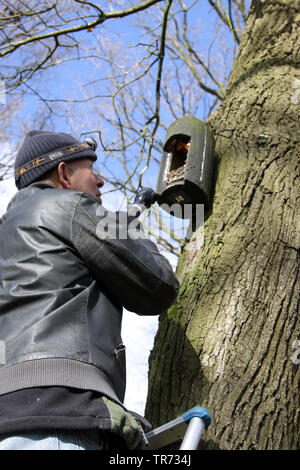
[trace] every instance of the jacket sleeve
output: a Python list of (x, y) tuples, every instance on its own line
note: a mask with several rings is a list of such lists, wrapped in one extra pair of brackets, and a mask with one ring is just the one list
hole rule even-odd
[(126, 212), (113, 213), (106, 210), (93, 198), (83, 194), (77, 206), (72, 220), (71, 235), (75, 247), (86, 264), (93, 277), (101, 287), (104, 293), (116, 304), (121, 305), (130, 311), (140, 314), (151, 315), (160, 314), (170, 307), (178, 294), (179, 282), (173, 272), (171, 265), (165, 257), (160, 254), (154, 243), (147, 239), (137, 219), (129, 218)]

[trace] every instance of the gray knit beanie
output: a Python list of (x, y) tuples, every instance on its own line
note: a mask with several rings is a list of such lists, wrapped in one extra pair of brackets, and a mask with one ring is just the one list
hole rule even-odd
[(81, 142), (70, 135), (64, 133), (60, 133), (34, 130), (29, 132), (26, 136), (24, 141), (17, 155), (15, 162), (15, 184), (19, 190), (28, 186), (50, 170), (58, 166), (59, 163), (63, 161), (65, 162), (77, 159), (87, 158), (95, 161), (97, 158), (95, 151), (97, 145), (93, 139), (88, 139), (84, 142)]

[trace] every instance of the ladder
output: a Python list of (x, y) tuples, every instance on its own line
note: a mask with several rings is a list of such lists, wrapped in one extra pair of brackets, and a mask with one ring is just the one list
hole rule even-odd
[(204, 407), (196, 406), (175, 419), (157, 428), (146, 433), (146, 437), (148, 441), (149, 445), (145, 447), (145, 450), (156, 450), (164, 447), (177, 441), (182, 440), (180, 450), (197, 450), (201, 437), (204, 428), (207, 429), (211, 422), (211, 417), (209, 413)]

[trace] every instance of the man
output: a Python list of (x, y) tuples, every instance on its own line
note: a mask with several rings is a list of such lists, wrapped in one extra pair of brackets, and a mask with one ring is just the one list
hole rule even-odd
[(30, 131), (17, 155), (15, 166), (16, 184), (19, 190), (10, 203), (0, 223), (0, 340), (5, 349), (5, 359), (0, 366), (0, 449), (107, 449), (124, 448), (135, 449), (141, 446), (143, 435), (140, 424), (123, 406), (125, 390), (125, 349), (120, 335), (123, 307), (140, 314), (151, 315), (163, 313), (175, 300), (179, 285), (170, 265), (152, 242), (141, 236), (134, 219), (123, 213), (109, 213), (101, 205), (101, 188), (105, 182), (93, 172), (93, 163), (97, 158), (94, 146), (63, 133)]

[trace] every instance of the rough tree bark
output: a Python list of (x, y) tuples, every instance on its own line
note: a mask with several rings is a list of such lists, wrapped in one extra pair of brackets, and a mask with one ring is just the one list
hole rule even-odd
[(226, 128), (233, 129), (232, 139), (216, 136), (216, 150), (217, 160), (213, 206), (204, 226), (204, 244), (200, 250), (195, 249), (193, 240), (185, 247), (180, 260), (177, 273), (181, 281), (181, 289), (176, 303), (160, 321), (153, 352), (150, 357), (150, 379), (146, 415), (155, 426), (171, 419), (193, 406), (201, 404), (211, 412), (214, 421), (203, 437), (200, 447), (227, 449), (297, 449), (300, 445), (299, 379), (300, 375), (299, 352), (292, 349), (300, 345), (299, 299), (300, 193), (299, 162), (300, 148), (299, 105), (294, 81), (300, 78), (300, 12), (298, 0), (253, 0), (245, 32), (232, 71), (224, 102), (209, 118), (209, 123), (214, 131)]

